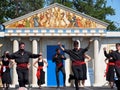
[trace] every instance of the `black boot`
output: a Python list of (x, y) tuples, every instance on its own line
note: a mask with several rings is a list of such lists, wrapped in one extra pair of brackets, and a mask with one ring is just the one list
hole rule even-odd
[(69, 77), (68, 81), (70, 84), (71, 80), (75, 79), (74, 75), (70, 74)]

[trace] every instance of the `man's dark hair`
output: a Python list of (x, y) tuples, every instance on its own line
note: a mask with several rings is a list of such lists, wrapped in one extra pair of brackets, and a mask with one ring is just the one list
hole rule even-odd
[(120, 46), (120, 43), (116, 43), (116, 46)]
[(56, 47), (56, 52), (61, 49), (57, 48)]
[(19, 46), (23, 44), (25, 45), (25, 43), (24, 42), (20, 42), (19, 45)]
[(74, 43), (74, 45), (78, 45), (79, 44), (77, 40), (75, 40)]

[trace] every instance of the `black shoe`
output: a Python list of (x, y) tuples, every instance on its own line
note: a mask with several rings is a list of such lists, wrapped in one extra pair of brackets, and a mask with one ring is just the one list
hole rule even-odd
[(60, 90), (60, 89), (59, 85), (56, 89), (59, 90)]
[(76, 88), (76, 90), (79, 90), (79, 88)]
[(69, 75), (68, 83), (69, 82), (70, 84), (71, 80), (72, 75)]

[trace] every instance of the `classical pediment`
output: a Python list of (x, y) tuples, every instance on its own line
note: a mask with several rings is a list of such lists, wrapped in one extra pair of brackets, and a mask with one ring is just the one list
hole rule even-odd
[(81, 13), (75, 10), (69, 8), (65, 6), (55, 3), (55, 4), (49, 6), (45, 8), (40, 9), (33, 12), (29, 13), (25, 15), (12, 20), (5, 23), (4, 23), (7, 29), (8, 28), (37, 28), (35, 27), (40, 28), (106, 28), (108, 24), (99, 20), (89, 16)]

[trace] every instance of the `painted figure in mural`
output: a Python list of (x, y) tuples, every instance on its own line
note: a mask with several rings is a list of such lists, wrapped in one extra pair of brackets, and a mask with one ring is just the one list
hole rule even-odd
[(56, 23), (59, 28), (60, 26), (61, 14), (61, 9), (59, 7), (58, 9), (57, 12), (58, 10), (57, 14)]
[(30, 27), (33, 28), (34, 27), (34, 23), (33, 20), (34, 16), (31, 16), (29, 19), (30, 23)]
[(10, 58), (9, 60), (6, 56), (7, 53), (8, 55), (9, 51), (5, 51), (3, 56), (1, 58), (2, 64), (1, 71), (1, 75), (3, 87), (3, 89), (8, 89), (10, 84), (12, 83), (11, 80), (10, 69), (13, 65), (14, 63)]
[(64, 20), (64, 12), (62, 12), (61, 15), (60, 23), (60, 27), (65, 27), (66, 25), (65, 21)]
[[(107, 55), (113, 52), (113, 50), (110, 50), (108, 54), (106, 51), (106, 48), (104, 48), (104, 54), (106, 57), (105, 61), (107, 65), (105, 74), (106, 78), (106, 79), (109, 83), (110, 87), (113, 88), (114, 82), (114, 76), (115, 78), (114, 74), (115, 75), (114, 71), (115, 67), (114, 69), (115, 65), (115, 63), (112, 57), (110, 57)], [(108, 62), (107, 63), (107, 61), (108, 61)]]
[(76, 17), (78, 18), (76, 19), (78, 27), (81, 27), (82, 29), (83, 26), (81, 22), (81, 21), (80, 17)]
[(65, 27), (68, 27), (70, 25), (70, 21), (68, 19), (66, 15), (66, 13), (65, 11), (63, 18), (64, 21), (66, 25)]
[[(78, 85), (79, 84), (80, 85), (80, 87), (84, 87), (85, 85), (85, 80), (87, 80), (87, 69), (86, 62), (87, 62), (91, 60), (91, 57), (89, 55), (85, 54), (84, 53), (84, 57), (83, 62), (85, 62), (85, 64), (82, 64), (82, 68), (84, 77), (81, 79), (80, 77)], [(68, 81), (70, 84), (71, 80), (75, 80), (75, 76), (71, 74), (70, 73)], [(86, 60), (87, 60), (88, 61), (86, 61)]]
[(119, 90), (120, 90), (120, 43), (116, 43), (116, 51), (113, 51), (112, 53), (105, 55), (108, 57), (112, 57), (115, 63), (115, 70), (118, 80), (115, 80), (116, 85), (118, 89)]
[(25, 27), (30, 27), (30, 23), (29, 19), (31, 18), (27, 18), (26, 20), (25, 18)]
[(35, 15), (33, 19), (34, 23), (34, 27), (39, 27), (39, 24), (37, 15)]
[(45, 27), (46, 25), (47, 20), (48, 20), (46, 11), (44, 14), (43, 12), (43, 17), (40, 23), (42, 27)]
[(75, 40), (73, 45), (74, 47), (74, 49), (70, 50), (71, 49), (66, 49), (61, 45), (63, 44), (59, 43), (58, 44), (63, 51), (69, 55), (72, 62), (72, 71), (75, 77), (75, 86), (76, 90), (79, 90), (78, 84), (80, 79), (81, 80), (82, 80), (84, 76), (83, 73), (84, 72), (83, 69), (83, 65), (81, 65), (86, 63), (82, 60), (84, 60), (84, 55), (85, 53), (89, 48), (92, 41), (93, 40), (90, 40), (88, 45), (85, 49), (81, 48), (79, 48), (79, 44), (77, 40)]
[[(47, 67), (48, 65), (48, 63), (44, 60), (43, 59), (42, 54), (41, 52), (41, 56), (39, 56), (38, 60), (34, 62), (33, 66), (36, 68), (37, 68), (37, 74), (36, 72), (37, 79), (37, 83), (39, 86), (40, 89), (41, 87), (41, 85), (45, 83), (45, 71), (44, 73), (43, 68)], [(37, 63), (37, 67), (36, 65)], [(44, 64), (45, 64), (45, 65), (44, 66)]]
[(19, 87), (21, 87), (18, 89), (22, 90), (20, 89), (25, 88), (25, 85), (28, 84), (29, 84), (29, 78), (28, 80), (29, 76), (29, 58), (38, 58), (38, 57), (42, 55), (40, 54), (32, 54), (32, 53), (25, 50), (25, 43), (24, 42), (20, 42), (19, 45), (19, 50), (16, 52), (12, 54), (7, 54), (7, 57), (10, 59), (15, 59), (15, 61), (17, 65), (16, 69), (18, 76)]
[(52, 61), (53, 59), (53, 63), (54, 61), (56, 65), (56, 77), (57, 83), (57, 87), (58, 89), (60, 85), (59, 76), (59, 71), (61, 71), (63, 75), (63, 79), (64, 87), (66, 86), (65, 83), (66, 79), (66, 75), (64, 65), (63, 61), (64, 63), (63, 59), (64, 60), (67, 58), (62, 54), (61, 53), (59, 48), (56, 49), (56, 54), (54, 55)]
[(19, 21), (17, 27), (21, 28), (25, 27), (24, 22), (23, 24), (23, 20), (21, 21)]

